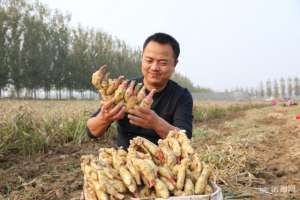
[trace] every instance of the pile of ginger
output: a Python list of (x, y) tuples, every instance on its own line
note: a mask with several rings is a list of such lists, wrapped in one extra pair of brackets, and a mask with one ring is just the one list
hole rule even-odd
[(174, 131), (169, 132), (168, 136), (164, 139), (160, 139), (157, 145), (142, 137), (135, 137), (130, 141), (130, 145), (127, 151), (122, 148), (100, 148), (98, 156), (90, 155), (85, 155), (81, 157), (81, 166), (84, 176), (84, 192), (85, 200), (133, 199), (134, 198), (144, 199), (155, 198), (167, 198), (171, 196), (184, 196), (209, 194), (213, 192), (209, 179), (212, 177), (213, 166), (205, 163), (201, 161), (198, 154), (194, 152), (190, 141), (187, 137), (184, 130)]

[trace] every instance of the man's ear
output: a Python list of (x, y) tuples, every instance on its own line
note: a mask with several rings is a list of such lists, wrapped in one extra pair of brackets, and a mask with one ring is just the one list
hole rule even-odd
[(176, 59), (174, 64), (174, 68), (175, 68), (178, 62), (178, 59)]

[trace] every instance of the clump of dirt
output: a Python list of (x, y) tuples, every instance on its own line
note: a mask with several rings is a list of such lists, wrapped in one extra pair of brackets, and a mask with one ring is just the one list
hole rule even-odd
[(285, 127), (281, 127), (277, 134), (275, 134), (269, 137), (261, 143), (256, 144), (255, 148), (256, 154), (256, 158), (259, 162), (263, 163), (265, 168), (262, 170), (266, 173), (268, 173), (272, 175), (266, 178), (267, 184), (294, 184), (300, 188), (300, 158), (299, 160), (300, 152), (300, 133), (293, 130), (293, 128)]
[(271, 116), (267, 116), (267, 117), (261, 119), (257, 119), (256, 121), (258, 124), (271, 125), (271, 126), (273, 125), (280, 126), (286, 124), (287, 120), (288, 119), (282, 118), (276, 118)]

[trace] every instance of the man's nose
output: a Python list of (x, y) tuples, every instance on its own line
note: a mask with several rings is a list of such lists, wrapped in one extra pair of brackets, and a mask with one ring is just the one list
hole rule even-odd
[(151, 70), (159, 70), (159, 68), (160, 68), (158, 63), (157, 62), (153, 62), (151, 65)]

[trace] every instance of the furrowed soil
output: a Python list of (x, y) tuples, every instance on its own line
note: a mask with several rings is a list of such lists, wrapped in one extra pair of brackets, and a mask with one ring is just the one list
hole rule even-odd
[[(222, 188), (225, 199), (300, 199), (300, 122), (295, 119), (296, 114), (300, 114), (300, 105), (290, 107), (268, 107), (260, 109), (254, 109), (236, 113), (223, 119), (211, 120), (193, 125), (195, 129), (202, 129), (206, 134), (194, 137), (192, 141), (195, 148), (199, 153), (204, 153), (207, 159), (214, 161), (218, 169), (215, 177)], [(69, 143), (62, 146), (50, 149), (46, 153), (25, 157), (12, 152), (0, 154), (0, 199), (80, 199), (82, 184), (82, 173), (80, 169), (80, 156), (88, 154), (95, 154), (100, 147), (107, 147), (113, 145), (113, 141), (107, 139), (103, 140), (91, 141), (78, 145)]]

